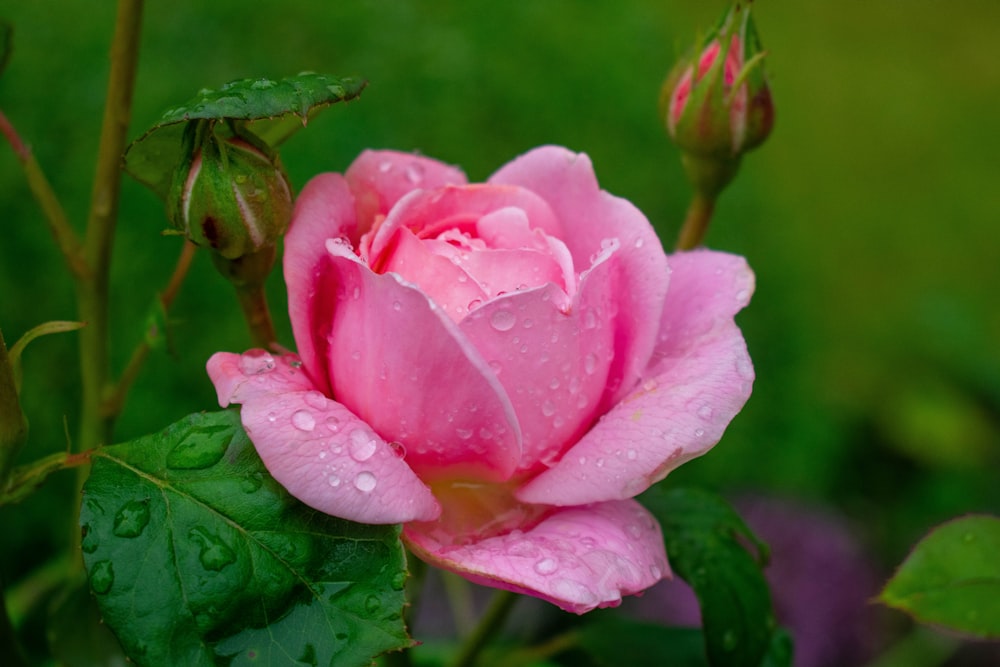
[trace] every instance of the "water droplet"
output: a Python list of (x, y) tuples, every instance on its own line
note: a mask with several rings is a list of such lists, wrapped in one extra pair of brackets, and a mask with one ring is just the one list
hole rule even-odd
[(699, 428), (694, 431), (694, 434), (696, 438), (700, 438), (704, 436), (706, 434), (705, 433), (704, 429)]
[(497, 310), (491, 315), (490, 322), (494, 329), (501, 332), (508, 331), (514, 327), (517, 319), (515, 314), (508, 310)]
[(626, 456), (628, 460), (636, 460), (638, 455), (636, 450), (634, 449), (628, 449), (626, 453)]
[(468, 311), (472, 311), (482, 305), (482, 299), (472, 299), (467, 306)]
[(489, 363), (490, 368), (494, 371), (495, 374), (499, 374), (502, 369), (502, 363), (498, 360), (491, 360)]
[(729, 651), (735, 650), (738, 644), (738, 640), (737, 633), (733, 630), (726, 630), (723, 635), (723, 646), (724, 650)]
[(327, 482), (329, 486), (335, 488), (340, 485), (341, 481), (338, 475), (334, 474), (330, 474), (327, 478)]
[(236, 561), (236, 555), (230, 546), (217, 536), (200, 527), (194, 527), (189, 531), (188, 535), (191, 540), (200, 546), (199, 560), (206, 569), (214, 571), (220, 571)]
[(166, 457), (166, 464), (168, 468), (179, 470), (198, 470), (207, 468), (219, 462), (223, 457), (231, 441), (231, 433), (225, 430), (215, 431), (194, 431), (190, 432), (173, 447)]
[(375, 595), (369, 595), (365, 601), (365, 609), (367, 613), (372, 614), (378, 611), (382, 607), (381, 602), (379, 598)]
[(355, 286), (352, 291), (352, 298), (356, 300), (359, 299), (360, 295), (360, 288), (359, 286)]
[(474, 432), (470, 429), (460, 428), (456, 428), (456, 434), (459, 438), (463, 440), (467, 440), (471, 438)]
[(970, 543), (974, 541), (975, 541), (976, 537), (974, 533), (970, 532), (964, 534), (963, 539), (966, 543)]
[(310, 432), (314, 430), (315, 426), (315, 418), (308, 410), (298, 410), (292, 414), (291, 421), (293, 426), (298, 430), (304, 432)]
[(651, 565), (649, 569), (651, 577), (656, 581), (660, 580), (662, 576), (662, 570), (656, 565)]
[(743, 289), (738, 291), (735, 298), (736, 298), (737, 303), (743, 305), (747, 304), (750, 298), (751, 293), (749, 289)]
[(644, 240), (641, 238), (637, 238), (634, 243), (634, 247), (638, 249), (638, 248), (642, 248), (644, 244)]
[(639, 539), (642, 535), (642, 530), (640, 526), (636, 524), (627, 524), (626, 530), (631, 537), (635, 539)]
[(326, 427), (332, 432), (335, 433), (339, 431), (340, 425), (340, 420), (335, 416), (330, 415), (325, 420)]
[(543, 402), (541, 408), (542, 414), (547, 417), (550, 417), (554, 415), (556, 411), (556, 408), (554, 404), (551, 400), (547, 400)]
[(99, 546), (99, 538), (96, 530), (95, 530), (88, 524), (84, 524), (81, 529), (81, 548), (86, 553), (94, 553)]
[(713, 408), (706, 404), (700, 407), (697, 411), (697, 415), (704, 420), (710, 420), (713, 415)]
[(587, 309), (585, 313), (584, 312), (583, 323), (584, 329), (588, 330), (593, 329), (597, 327), (597, 317), (593, 309)]
[(595, 465), (600, 468), (604, 466), (605, 462), (604, 458), (599, 458), (595, 460)]
[(401, 311), (402, 305), (400, 301), (396, 300), (397, 301), (394, 301), (392, 306), (394, 311), (398, 311), (397, 312)]
[(277, 413), (272, 411), (268, 413), (267, 418), (269, 422), (274, 423), (277, 419)]
[(389, 161), (384, 161), (378, 165), (378, 171), (381, 173), (388, 173), (393, 168), (393, 164)]
[(393, 452), (397, 457), (404, 460), (407, 454), (407, 450), (404, 444), (398, 441), (392, 441), (388, 443)]
[(351, 359), (354, 361), (359, 361), (361, 357), (361, 354), (359, 350), (354, 350), (351, 354)]
[(407, 578), (407, 573), (404, 571), (400, 571), (393, 575), (390, 584), (393, 590), (399, 591), (403, 589), (405, 585)]
[(354, 486), (360, 491), (367, 493), (371, 492), (376, 487), (377, 481), (376, 477), (371, 472), (363, 471), (357, 475), (354, 481)]
[(550, 557), (546, 557), (538, 561), (534, 564), (534, 569), (538, 574), (545, 575), (550, 575), (558, 569), (558, 564), (556, 560)]
[(374, 454), (377, 448), (377, 441), (366, 431), (362, 429), (356, 429), (350, 433), (350, 444), (349, 449), (351, 457), (358, 462), (364, 462), (371, 458)]
[(405, 169), (405, 177), (411, 184), (416, 185), (422, 181), (424, 171), (422, 166), (418, 163), (409, 163)]
[(590, 353), (585, 356), (584, 362), (584, 370), (588, 375), (592, 375), (596, 371), (597, 363), (597, 358), (594, 353)]
[(305, 402), (311, 407), (318, 410), (323, 410), (327, 408), (327, 401), (325, 396), (321, 392), (314, 390), (309, 390), (304, 396)]
[(133, 538), (139, 536), (148, 524), (150, 520), (149, 499), (134, 500), (127, 503), (118, 511), (114, 519), (113, 532), (117, 537)]
[(109, 592), (114, 582), (114, 570), (112, 562), (108, 560), (103, 560), (94, 564), (89, 573), (91, 586), (95, 593), (100, 594), (105, 594)]
[(258, 375), (267, 373), (275, 369), (276, 363), (272, 355), (265, 350), (261, 349), (252, 349), (242, 354), (240, 358), (239, 367), (240, 371), (245, 375)]

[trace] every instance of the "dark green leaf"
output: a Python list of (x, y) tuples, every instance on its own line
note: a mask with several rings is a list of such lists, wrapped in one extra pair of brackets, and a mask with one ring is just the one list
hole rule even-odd
[(667, 550), (673, 571), (692, 587), (700, 603), (708, 662), (714, 667), (758, 667), (767, 651), (775, 626), (770, 594), (759, 563), (744, 547), (744, 543), (753, 545), (760, 554), (759, 560), (766, 561), (766, 549), (753, 535), (742, 520), (724, 500), (714, 494), (694, 489), (673, 489), (667, 492), (656, 486), (639, 499), (661, 521)]
[(793, 662), (794, 650), (793, 640), (788, 631), (783, 628), (777, 628), (771, 636), (771, 641), (763, 660), (760, 667), (791, 667)]
[(81, 575), (78, 580), (69, 582), (58, 598), (52, 602), (48, 628), (48, 643), (53, 656), (62, 664), (74, 667), (125, 667), (127, 660), (122, 648), (116, 638), (102, 621), (94, 596), (90, 592), (86, 579)]
[(978, 515), (959, 518), (937, 527), (919, 542), (888, 583), (878, 598), (885, 604), (909, 614), (920, 622), (942, 627), (974, 637), (988, 639), (1000, 639), (1000, 517)]
[(216, 91), (205, 89), (189, 102), (168, 110), (161, 119), (128, 147), (125, 156), (125, 170), (163, 198), (167, 195), (173, 173), (182, 160), (182, 135), (187, 121), (199, 119), (228, 120), (241, 123), (273, 148), (284, 141), (321, 109), (332, 104), (357, 98), (367, 83), (363, 79), (330, 76), (312, 73), (304, 73), (276, 81), (268, 79), (247, 79), (227, 83)]
[(669, 665), (673, 667), (707, 667), (702, 630), (689, 628), (674, 628), (632, 620), (617, 615), (601, 614), (596, 621), (588, 623), (581, 629), (579, 645), (599, 666), (616, 667), (623, 665)]
[(81, 517), (84, 559), (102, 614), (134, 661), (146, 665), (282, 664), (367, 665), (377, 654), (410, 645), (401, 616), (404, 601), (405, 557), (398, 539), (398, 527), (358, 525), (315, 512), (294, 499), (268, 475), (233, 411), (191, 415), (158, 434), (96, 451), (92, 471), (85, 488)]

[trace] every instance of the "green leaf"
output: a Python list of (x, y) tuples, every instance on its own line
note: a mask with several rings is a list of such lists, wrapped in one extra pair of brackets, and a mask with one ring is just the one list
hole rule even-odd
[(1000, 639), (1000, 518), (982, 515), (972, 515), (948, 522), (934, 529), (916, 545), (879, 596), (880, 602), (913, 616), (917, 621), (983, 639)]
[(283, 142), (320, 110), (332, 104), (357, 98), (368, 82), (358, 78), (330, 76), (307, 72), (275, 81), (268, 79), (244, 79), (225, 84), (217, 91), (205, 89), (189, 102), (168, 110), (161, 119), (128, 147), (125, 156), (125, 168), (128, 173), (149, 187), (162, 198), (166, 197), (174, 171), (182, 161), (182, 135), (187, 121), (201, 119), (234, 121), (245, 124), (246, 129), (255, 134), (273, 148)]
[(669, 665), (673, 667), (705, 667), (709, 664), (706, 659), (704, 642), (701, 630), (693, 628), (677, 628), (642, 622), (607, 613), (597, 615), (597, 620), (587, 623), (580, 631), (579, 647), (588, 653), (597, 665), (616, 667), (620, 665)]
[(639, 499), (657, 517), (663, 529), (668, 556), (674, 572), (692, 587), (700, 603), (708, 662), (714, 667), (759, 667), (767, 651), (775, 629), (775, 622), (769, 591), (758, 561), (744, 548), (744, 542), (753, 545), (760, 555), (759, 560), (766, 561), (766, 547), (756, 539), (742, 520), (724, 500), (714, 494), (694, 489), (673, 489), (667, 492), (656, 486)]
[(83, 558), (103, 617), (134, 661), (142, 665), (288, 664), (367, 665), (377, 654), (411, 645), (402, 621), (406, 562), (397, 527), (359, 525), (318, 513), (298, 502), (269, 476), (242, 428), (236, 411), (191, 415), (157, 434), (95, 451), (91, 475), (85, 486), (81, 519)]

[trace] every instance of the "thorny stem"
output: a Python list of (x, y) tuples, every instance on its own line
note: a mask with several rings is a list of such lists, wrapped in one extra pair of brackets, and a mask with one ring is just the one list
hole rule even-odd
[[(108, 394), (103, 402), (102, 413), (113, 417), (117, 416), (123, 408), (126, 396), (137, 378), (142, 367), (152, 348), (151, 340), (164, 332), (147, 332), (148, 334), (136, 347), (116, 386)], [(160, 293), (159, 298), (163, 313), (167, 312), (175, 299), (191, 265), (197, 246), (189, 242), (185, 241), (171, 277), (165, 289)]]
[(81, 243), (75, 231), (72, 227), (58, 198), (36, 159), (29, 146), (25, 144), (5, 115), (0, 110), (0, 131), (10, 144), (25, 173), (26, 180), (33, 195), (41, 207), (50, 230), (72, 274), (81, 280), (89, 274), (89, 268), (84, 260)]
[(473, 667), (479, 654), (489, 641), (501, 628), (509, 613), (519, 598), (518, 594), (504, 590), (498, 590), (475, 630), (468, 636), (457, 657), (452, 663), (450, 667)]

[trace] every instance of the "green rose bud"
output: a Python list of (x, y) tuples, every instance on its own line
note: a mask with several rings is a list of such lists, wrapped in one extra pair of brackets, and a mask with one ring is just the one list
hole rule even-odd
[(167, 212), (172, 225), (187, 236), (194, 244), (210, 248), (221, 257), (232, 260), (272, 247), (287, 229), (293, 206), (290, 185), (277, 157), (267, 145), (252, 133), (233, 124), (220, 125), (214, 120), (195, 120), (189, 122), (184, 133), (184, 160), (174, 173), (167, 202)]
[(660, 106), (668, 134), (681, 149), (688, 174), (697, 189), (713, 197), (724, 187), (736, 172), (742, 154), (763, 143), (773, 127), (774, 111), (771, 96), (762, 67), (764, 55), (748, 5), (737, 3), (725, 15), (717, 27), (698, 44), (690, 55), (677, 64), (668, 76), (661, 91)]

